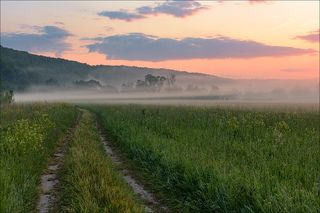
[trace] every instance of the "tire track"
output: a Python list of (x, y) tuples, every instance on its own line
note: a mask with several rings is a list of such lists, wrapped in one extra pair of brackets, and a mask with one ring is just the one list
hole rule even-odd
[(75, 123), (72, 128), (68, 129), (58, 146), (51, 161), (41, 176), (40, 193), (37, 205), (37, 211), (41, 213), (49, 213), (56, 203), (57, 199), (56, 194), (59, 183), (58, 173), (63, 165), (65, 155), (68, 147), (68, 143), (72, 138), (75, 128), (77, 125), (81, 116), (81, 112), (78, 112), (77, 117)]
[(97, 127), (99, 131), (101, 141), (102, 141), (106, 154), (108, 155), (116, 166), (124, 181), (131, 187), (134, 192), (144, 204), (145, 206), (145, 211), (149, 213), (154, 212), (170, 212), (168, 208), (164, 206), (162, 206), (153, 193), (146, 189), (146, 187), (134, 177), (130, 174), (130, 171), (122, 167), (124, 163), (121, 159), (114, 151), (98, 122), (97, 123)]

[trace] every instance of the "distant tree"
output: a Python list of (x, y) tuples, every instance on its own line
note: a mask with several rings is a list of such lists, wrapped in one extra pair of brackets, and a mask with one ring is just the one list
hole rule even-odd
[(173, 87), (176, 81), (176, 80), (175, 76), (176, 78), (175, 74), (173, 74), (171, 73), (167, 78), (168, 85), (169, 87)]
[(148, 87), (148, 85), (145, 81), (141, 80), (137, 80), (136, 84), (136, 88), (144, 88)]
[(160, 89), (164, 84), (164, 82), (168, 79), (166, 77), (162, 76), (157, 76), (157, 87)]
[(157, 82), (158, 82), (158, 78), (157, 77), (152, 75), (153, 74), (149, 74), (145, 75), (145, 81), (147, 85), (151, 87), (156, 86)]
[(57, 80), (52, 78), (48, 79), (45, 81), (45, 83), (48, 87), (49, 86), (59, 86), (59, 84)]
[(139, 88), (143, 87), (148, 88), (154, 90), (160, 90), (164, 84), (164, 83), (167, 79), (166, 77), (162, 76), (155, 76), (151, 74), (147, 74), (144, 81), (140, 80), (137, 81), (136, 86)]
[(126, 92), (134, 92), (134, 83), (133, 82), (129, 82), (127, 83), (123, 83), (121, 86), (121, 91)]
[(14, 99), (14, 94), (13, 90), (4, 90), (0, 92), (0, 102), (1, 106), (3, 104), (9, 104), (13, 103)]
[(78, 81), (74, 81), (73, 83), (76, 87), (89, 88), (101, 88), (102, 86), (99, 81), (93, 80), (83, 81), (85, 80), (80, 80)]
[(133, 89), (134, 85), (134, 83), (130, 82), (126, 83), (124, 83), (120, 86), (124, 89)]

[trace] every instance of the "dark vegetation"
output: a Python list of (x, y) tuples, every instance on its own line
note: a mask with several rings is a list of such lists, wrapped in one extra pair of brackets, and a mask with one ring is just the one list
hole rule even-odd
[(45, 81), (46, 86), (51, 86), (55, 87), (60, 85), (58, 81), (58, 80), (51, 78)]
[(53, 84), (57, 85), (58, 84), (62, 85), (74, 80), (86, 78), (90, 69), (89, 65), (71, 61), (66, 60), (33, 55), (26, 52), (13, 50), (14, 49), (5, 48), (1, 46), (1, 60), (0, 67), (3, 87), (11, 89), (20, 91), (25, 90), (31, 86), (40, 85), (48, 85), (52, 86)]
[(170, 74), (170, 75), (166, 77), (164, 76), (155, 76), (151, 74), (148, 74), (144, 76), (144, 80), (138, 79), (135, 83), (131, 82), (130, 83), (122, 84), (121, 92), (122, 91), (128, 91), (126, 90), (133, 91), (151, 91), (155, 92), (156, 91), (160, 91), (163, 87), (168, 88), (174, 88), (175, 86), (175, 76), (174, 74)]
[(13, 90), (0, 90), (0, 108), (3, 105), (9, 104), (13, 103), (14, 99), (14, 95)]
[(85, 80), (80, 80), (78, 81), (74, 81), (73, 83), (75, 87), (80, 88), (101, 88), (102, 86), (99, 81), (93, 80), (83, 81)]
[[(173, 75), (178, 76), (191, 76), (217, 79), (221, 79), (212, 76), (201, 74), (182, 72), (165, 69), (156, 69), (137, 67), (100, 65), (98, 66), (91, 66), (87, 64), (56, 58), (47, 57), (30, 54), (23, 51), (18, 51), (0, 46), (1, 59), (0, 68), (3, 86), (5, 88), (17, 91), (24, 91), (33, 87), (42, 86), (62, 88), (68, 88), (76, 85), (82, 87), (100, 86), (99, 84), (104, 84), (101, 86), (109, 87), (121, 86), (123, 84), (131, 84), (127, 82), (131, 82), (134, 83), (139, 80), (138, 86), (155, 85), (158, 87), (166, 81)], [(149, 74), (151, 74), (144, 80), (140, 80)], [(151, 76), (154, 76), (158, 79), (155, 79)]]

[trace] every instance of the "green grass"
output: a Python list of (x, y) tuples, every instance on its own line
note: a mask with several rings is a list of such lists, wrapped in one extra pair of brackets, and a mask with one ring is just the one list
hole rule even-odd
[(92, 106), (88, 108), (97, 113), (103, 124), (113, 138), (116, 146), (139, 166), (146, 170), (156, 187), (168, 196), (179, 211), (205, 212), (317, 212), (320, 208), (319, 188), (320, 174), (319, 113), (308, 111), (291, 111), (283, 112), (275, 110), (260, 110), (228, 108), (223, 108), (134, 106)]
[(106, 155), (101, 141), (95, 125), (95, 121), (91, 113), (85, 111), (75, 132), (74, 138), (67, 153), (63, 170), (61, 174), (61, 190), (59, 195), (60, 200), (58, 212), (88, 212), (92, 213), (97, 212), (143, 212), (141, 205), (137, 201), (129, 187), (121, 178), (114, 167), (112, 161)]
[(40, 176), (46, 165), (48, 159), (53, 152), (55, 146), (61, 137), (72, 124), (75, 118), (76, 112), (75, 108), (68, 105), (58, 104), (51, 105), (41, 104), (31, 104), (29, 105), (15, 105), (1, 106), (0, 118), (0, 166), (1, 170), (0, 175), (0, 212), (16, 213), (21, 212), (29, 212), (35, 209), (38, 193), (38, 187), (40, 180)]

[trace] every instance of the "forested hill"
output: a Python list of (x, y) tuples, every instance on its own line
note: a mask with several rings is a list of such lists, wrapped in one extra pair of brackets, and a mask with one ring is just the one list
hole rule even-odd
[(215, 81), (227, 81), (227, 79), (219, 78), (219, 77), (202, 74), (183, 72), (166, 69), (157, 69), (137, 67), (121, 66), (111, 66), (107, 65), (91, 66), (87, 64), (56, 58), (35, 55), (27, 52), (14, 50), (1, 46), (1, 61), (0, 65), (2, 84), (4, 87), (16, 90), (25, 90), (33, 86), (44, 86), (53, 84), (65, 87), (76, 81), (94, 79), (99, 81), (103, 84), (113, 85), (114, 86), (129, 82), (133, 82), (139, 79), (143, 79), (146, 74), (161, 75), (165, 76), (171, 74), (173, 74), (180, 78), (191, 79), (195, 81), (205, 79)]
[(61, 84), (65, 84), (70, 82), (74, 80), (86, 78), (91, 68), (89, 65), (72, 61), (61, 59), (34, 55), (23, 51), (19, 51), (7, 48), (1, 46), (1, 61), (0, 65), (1, 70), (2, 84), (6, 87), (13, 89), (19, 90), (23, 90), (31, 86), (36, 85), (43, 85), (47, 81), (51, 79), (55, 80)]

